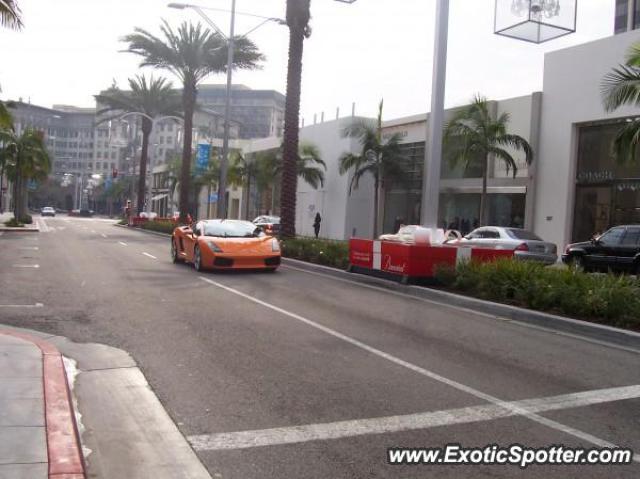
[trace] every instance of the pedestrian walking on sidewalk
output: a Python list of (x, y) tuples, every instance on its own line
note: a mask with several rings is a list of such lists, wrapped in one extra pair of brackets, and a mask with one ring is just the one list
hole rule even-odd
[(319, 212), (317, 212), (314, 221), (313, 226), (315, 234), (316, 239), (318, 238), (320, 229), (320, 225), (322, 220), (321, 216)]

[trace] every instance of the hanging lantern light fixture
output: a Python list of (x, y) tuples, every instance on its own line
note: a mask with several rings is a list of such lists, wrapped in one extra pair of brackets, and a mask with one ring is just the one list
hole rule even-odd
[(496, 34), (538, 44), (572, 33), (576, 32), (577, 0), (496, 0), (494, 26), (494, 30)]

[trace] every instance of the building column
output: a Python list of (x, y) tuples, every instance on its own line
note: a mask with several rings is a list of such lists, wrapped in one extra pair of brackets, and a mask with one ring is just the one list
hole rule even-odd
[(534, 152), (534, 157), (532, 163), (528, 167), (527, 181), (525, 203), (524, 228), (530, 231), (534, 230), (535, 217), (536, 181), (537, 163), (539, 162), (540, 138), (540, 129), (542, 102), (542, 92), (534, 92), (531, 97), (531, 116), (529, 140), (531, 146)]

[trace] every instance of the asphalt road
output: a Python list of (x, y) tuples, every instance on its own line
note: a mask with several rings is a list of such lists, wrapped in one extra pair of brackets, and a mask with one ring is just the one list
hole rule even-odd
[(560, 445), (588, 448), (610, 444), (633, 448), (640, 462), (640, 353), (562, 336), (353, 282), (284, 266), (276, 273), (198, 274), (189, 266), (170, 263), (168, 239), (119, 228), (107, 220), (58, 217), (46, 220), (42, 233), (0, 235), (0, 323), (60, 334), (81, 342), (101, 342), (129, 351), (137, 361), (153, 389), (214, 478), (310, 478), (537, 477), (640, 477), (640, 464), (609, 466), (565, 466), (533, 465), (524, 470), (512, 465), (435, 465), (391, 466), (387, 461), (388, 447), (441, 447), (454, 442), (466, 447), (523, 445), (529, 447)]

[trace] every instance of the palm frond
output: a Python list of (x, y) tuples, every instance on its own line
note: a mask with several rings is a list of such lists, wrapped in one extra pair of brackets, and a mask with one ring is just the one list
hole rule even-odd
[(612, 145), (612, 152), (616, 160), (621, 164), (634, 162), (638, 160), (636, 155), (640, 138), (640, 119), (637, 119), (628, 123), (617, 132)]
[(606, 111), (612, 111), (623, 105), (640, 105), (640, 69), (636, 67), (621, 65), (606, 74), (602, 80), (601, 89), (604, 104)]
[(637, 44), (632, 45), (629, 50), (626, 57), (626, 65), (636, 67), (640, 67), (640, 43), (635, 43)]
[(496, 144), (506, 146), (518, 151), (523, 151), (525, 155), (525, 161), (527, 164), (531, 164), (533, 160), (534, 156), (534, 152), (527, 140), (522, 137), (518, 135), (512, 134), (505, 134), (496, 139)]
[(17, 4), (16, 0), (0, 0), (0, 25), (15, 30), (20, 30), (23, 26), (21, 11)]
[(488, 149), (488, 153), (492, 154), (496, 158), (502, 160), (505, 165), (507, 174), (511, 171), (513, 172), (513, 177), (515, 178), (517, 174), (517, 165), (516, 161), (510, 153), (506, 150), (499, 147), (493, 146)]

